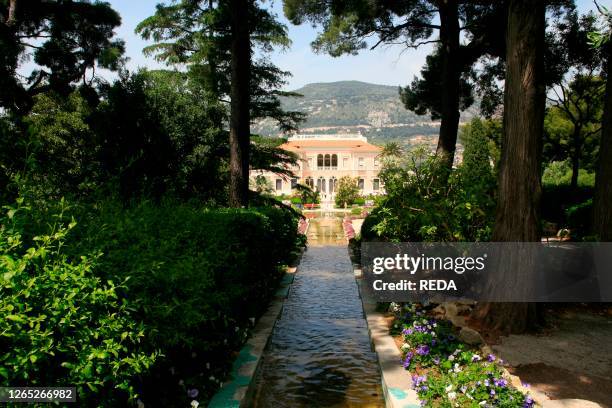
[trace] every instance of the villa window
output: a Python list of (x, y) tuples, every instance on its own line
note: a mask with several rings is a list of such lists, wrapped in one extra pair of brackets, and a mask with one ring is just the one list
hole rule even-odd
[(373, 190), (376, 191), (380, 189), (380, 180), (376, 178), (377, 179), (373, 179)]
[(379, 167), (379, 160), (380, 159), (376, 158), (374, 160), (374, 165), (375, 167)]
[(346, 169), (349, 167), (349, 159), (350, 158), (346, 157), (344, 158), (343, 159), (343, 168)]
[(308, 159), (308, 166), (311, 170), (313, 167), (313, 163), (314, 159), (312, 157)]
[(331, 177), (333, 178), (329, 179), (329, 191), (330, 193), (334, 193), (336, 190), (337, 184), (337, 180), (335, 177)]
[(358, 160), (358, 167), (361, 169), (365, 167), (365, 161), (363, 157), (359, 157)]
[(314, 181), (312, 177), (307, 177), (305, 182), (307, 186), (311, 188), (312, 189), (314, 189)]
[(321, 169), (324, 167), (324, 158), (322, 154), (319, 154), (317, 157), (317, 166), (320, 170)]
[(331, 156), (328, 154), (326, 154), (325, 157), (325, 168), (328, 169), (331, 167)]
[(362, 190), (364, 189), (365, 181), (363, 178), (359, 178), (361, 179), (358, 179), (358, 187), (361, 191)]
[(278, 191), (282, 190), (282, 179), (278, 178), (277, 180), (276, 178), (276, 190)]
[(321, 178), (318, 179), (317, 184), (317, 188), (319, 192), (325, 193), (326, 191), (326, 184), (325, 179), (321, 177)]
[(331, 163), (332, 169), (337, 169), (338, 163), (338, 158), (337, 154), (333, 154), (331, 158)]
[(298, 183), (298, 179), (296, 178), (292, 178), (291, 181), (291, 189), (297, 188), (296, 187)]

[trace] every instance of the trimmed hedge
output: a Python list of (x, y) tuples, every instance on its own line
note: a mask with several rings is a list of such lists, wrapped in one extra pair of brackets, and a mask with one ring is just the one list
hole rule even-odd
[(169, 201), (158, 205), (146, 202), (128, 209), (113, 205), (103, 207), (81, 232), (78, 247), (88, 247), (103, 252), (99, 268), (105, 278), (120, 280), (129, 279), (125, 296), (133, 306), (137, 316), (146, 326), (144, 343), (152, 350), (159, 350), (163, 356), (148, 377), (143, 377), (141, 393), (144, 405), (185, 406), (189, 404), (188, 391), (198, 390), (198, 401), (205, 400), (216, 391), (229, 369), (234, 352), (242, 345), (256, 319), (264, 310), (282, 275), (281, 265), (290, 263), (297, 241), (297, 219), (290, 211), (278, 208), (232, 209), (201, 209), (197, 205)]
[[(23, 210), (0, 220), (0, 276), (3, 280), (0, 308), (7, 315), (0, 338), (0, 378), (5, 385), (28, 384), (55, 385), (67, 382), (80, 386), (79, 399), (91, 405), (112, 407), (138, 405), (130, 396), (149, 406), (189, 406), (194, 399), (204, 404), (218, 389), (228, 372), (235, 356), (274, 292), (283, 273), (282, 266), (293, 261), (299, 242), (296, 215), (289, 210), (278, 208), (226, 209), (205, 209), (198, 202), (188, 203), (171, 200), (155, 203), (145, 201), (126, 208), (116, 201), (108, 200), (94, 205), (83, 205), (70, 209), (62, 202), (39, 201)], [(65, 225), (70, 228), (55, 227), (49, 231), (49, 224)], [(43, 241), (34, 241), (33, 236), (42, 236)], [(54, 339), (50, 345), (44, 339)], [(78, 223), (71, 222), (73, 215)]]

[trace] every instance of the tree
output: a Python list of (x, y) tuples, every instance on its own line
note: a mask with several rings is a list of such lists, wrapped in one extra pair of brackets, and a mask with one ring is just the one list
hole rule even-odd
[(383, 147), (381, 153), (381, 157), (390, 158), (398, 158), (402, 156), (403, 154), (403, 150), (399, 143), (395, 142), (387, 142)]
[[(0, 106), (19, 115), (27, 114), (34, 104), (34, 97), (50, 90), (62, 95), (67, 95), (72, 91), (76, 81), (91, 87), (96, 79), (95, 68), (103, 68), (117, 70), (123, 62), (124, 42), (114, 38), (113, 30), (121, 24), (120, 16), (108, 3), (83, 1), (36, 0), (25, 2), (21, 0), (1, 0), (0, 5)], [(25, 76), (20, 73), (25, 61), (33, 61), (36, 67)]]
[[(557, 21), (547, 38), (548, 46), (555, 56), (549, 58), (548, 68), (552, 73), (547, 76), (557, 77), (552, 84), (549, 100), (552, 104), (547, 115), (547, 131), (552, 127), (552, 132), (546, 132), (547, 140), (544, 153), (549, 153), (550, 147), (558, 156), (550, 158), (558, 161), (569, 157), (572, 167), (571, 185), (574, 190), (577, 186), (578, 174), (583, 160), (589, 161), (595, 153), (600, 125), (603, 105), (602, 100), (604, 85), (600, 77), (603, 68), (601, 51), (590, 49), (588, 35), (593, 30), (596, 23), (596, 18), (593, 12), (580, 16), (575, 10), (566, 14), (565, 18)], [(564, 126), (562, 122), (567, 122), (569, 126)], [(558, 152), (565, 156), (559, 158)], [(553, 119), (559, 123), (551, 123)]]
[(601, 127), (601, 117), (603, 109), (603, 96), (605, 84), (601, 78), (590, 75), (577, 75), (569, 85), (561, 84), (553, 91), (557, 94), (552, 106), (548, 109), (545, 121), (545, 148), (544, 153), (549, 160), (559, 160), (570, 159), (572, 169), (571, 184), (572, 189), (577, 189), (579, 169), (585, 165), (592, 167), (595, 161)]
[(612, 46), (610, 42), (612, 30), (612, 12), (602, 6), (598, 6), (599, 10), (605, 21), (605, 28), (603, 32), (596, 32), (591, 35), (593, 42), (596, 47), (603, 47), (604, 54), (606, 59), (606, 84), (604, 100), (604, 109), (603, 113), (599, 155), (599, 162), (596, 177), (596, 183), (593, 215), (595, 232), (601, 241), (612, 242), (612, 196), (612, 82), (610, 79), (612, 76)]
[[(137, 30), (144, 38), (154, 40), (155, 44), (144, 49), (146, 54), (154, 54), (157, 59), (172, 65), (180, 64), (186, 66), (191, 80), (204, 89), (211, 104), (216, 103), (225, 109), (229, 100), (229, 134), (231, 157), (230, 171), (231, 175), (230, 203), (235, 206), (246, 205), (248, 189), (249, 154), (249, 130), (251, 121), (267, 117), (274, 118), (283, 132), (295, 130), (304, 117), (301, 113), (283, 111), (279, 97), (295, 95), (279, 90), (289, 73), (280, 70), (267, 60), (266, 56), (274, 46), (286, 47), (290, 44), (285, 27), (281, 24), (265, 9), (259, 6), (255, 0), (183, 0), (157, 6), (156, 13), (139, 24)], [(224, 128), (227, 120), (223, 117), (216, 127)], [(262, 57), (254, 59), (255, 50), (259, 50)]]
[(343, 206), (352, 205), (359, 197), (359, 189), (358, 184), (356, 179), (349, 176), (342, 176), (338, 181), (338, 189), (335, 197), (335, 201), (336, 205), (341, 207)]
[[(500, 168), (498, 179), (499, 189), (495, 223), (492, 240), (498, 242), (538, 242), (540, 238), (540, 217), (539, 213), (541, 193), (540, 177), (541, 167), (540, 162), (545, 102), (545, 84), (543, 76), (545, 13), (544, 0), (510, 0), (508, 6), (508, 19), (506, 31), (506, 78), (504, 102), (504, 128)], [(537, 322), (537, 311), (534, 303), (484, 303), (477, 308), (476, 315), (484, 325), (507, 332), (520, 332)], [(520, 261), (511, 254), (500, 260), (506, 278), (505, 283), (513, 282), (520, 288), (532, 280), (537, 267), (534, 256)]]
[[(441, 118), (441, 124), (437, 152), (450, 171), (453, 162), (459, 121), (459, 110), (466, 108), (472, 103), (471, 88), (462, 77), (471, 71), (472, 65), (484, 54), (502, 55), (503, 49), (503, 34), (498, 28), (504, 17), (503, 3), (493, 2), (476, 2), (452, 0), (418, 0), (395, 2), (361, 0), (320, 2), (315, 0), (284, 0), (285, 15), (296, 25), (308, 21), (322, 26), (323, 30), (313, 44), (314, 50), (336, 56), (347, 53), (354, 54), (366, 47), (375, 48), (381, 44), (401, 44), (414, 48), (427, 43), (437, 43), (436, 51), (428, 57), (422, 80), (415, 79), (412, 85), (401, 90), (402, 98), (407, 108), (421, 114), (428, 112), (435, 118)], [(460, 33), (468, 40), (467, 44), (460, 44)], [(378, 37), (373, 45), (368, 43), (367, 38)], [(440, 38), (431, 38), (436, 30)]]
[(251, 56), (250, 33), (249, 25), (251, 20), (249, 13), (250, 0), (230, 0), (231, 30), (231, 87), (230, 96), (231, 100), (229, 133), (230, 155), (230, 174), (229, 205), (233, 207), (244, 207), (248, 205), (249, 154), (250, 140), (250, 84)]
[(461, 167), (461, 179), (466, 188), (470, 188), (477, 185), (482, 184), (488, 186), (488, 188), (476, 190), (490, 190), (490, 187), (495, 184), (493, 172), (491, 152), (491, 142), (487, 135), (485, 125), (480, 118), (475, 118), (467, 125), (465, 125), (460, 134), (461, 141), (464, 146), (463, 159)]

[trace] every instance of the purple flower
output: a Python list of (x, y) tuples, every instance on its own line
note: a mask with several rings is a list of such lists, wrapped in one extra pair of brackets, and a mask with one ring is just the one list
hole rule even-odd
[(507, 380), (503, 379), (498, 379), (494, 378), (494, 382), (495, 386), (503, 388), (507, 386)]
[(491, 389), (490, 391), (490, 395), (493, 396), (496, 394), (495, 390)]
[(429, 346), (425, 345), (419, 345), (416, 350), (416, 353), (419, 355), (424, 356), (428, 354), (429, 354), (430, 350)]
[(531, 396), (527, 395), (524, 401), (523, 408), (530, 408), (534, 406), (534, 402)]
[(490, 385), (490, 383), (488, 379), (485, 379), (484, 381), (484, 385), (487, 387), (491, 386)]
[(440, 357), (436, 356), (437, 357), (433, 358), (433, 361), (435, 365), (439, 365), (440, 363)]
[(403, 335), (412, 335), (413, 333), (413, 329), (411, 328), (405, 328), (402, 332)]
[(494, 362), (496, 359), (496, 357), (492, 354), (488, 354), (487, 359), (488, 362)]
[(435, 346), (437, 343), (435, 339), (432, 339), (431, 342), (431, 346)]
[(417, 389), (422, 385), (424, 386), (427, 379), (428, 378), (424, 375), (420, 376), (421, 375), (413, 375), (412, 379), (413, 381), (413, 388), (416, 389)]
[(405, 359), (403, 363), (403, 367), (406, 369), (410, 366), (412, 358), (413, 358), (414, 354), (411, 350), (410, 352), (407, 353)]
[(199, 394), (199, 393), (198, 389), (194, 388), (195, 389), (189, 389), (187, 392), (189, 397), (192, 398), (196, 398)]

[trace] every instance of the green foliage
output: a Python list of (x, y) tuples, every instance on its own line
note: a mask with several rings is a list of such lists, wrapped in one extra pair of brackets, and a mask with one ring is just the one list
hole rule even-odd
[[(145, 39), (152, 40), (153, 44), (144, 49), (145, 54), (155, 56), (157, 60), (174, 66), (182, 65), (187, 67), (187, 75), (195, 85), (203, 91), (209, 103), (216, 103), (230, 95), (231, 77), (231, 11), (227, 2), (191, 1), (161, 3), (157, 5), (155, 14), (145, 19), (137, 26), (136, 31)], [(260, 7), (255, 1), (249, 1), (248, 5), (251, 24), (249, 24), (251, 53), (260, 57), (253, 58), (249, 73), (251, 77), (250, 102), (251, 119), (271, 118), (283, 132), (296, 130), (299, 123), (304, 120), (304, 115), (299, 112), (286, 110), (281, 106), (280, 97), (294, 97), (298, 94), (279, 90), (286, 84), (286, 78), (290, 76), (289, 72), (283, 71), (271, 63), (268, 57), (274, 47), (284, 49), (290, 45), (286, 26), (278, 22), (275, 15), (265, 8)]]
[(105, 254), (98, 260), (98, 274), (104, 279), (123, 281), (130, 278), (124, 292), (136, 314), (145, 326), (145, 346), (151, 350), (160, 350), (164, 356), (143, 379), (141, 399), (145, 402), (168, 406), (189, 404), (185, 387), (200, 389), (200, 400), (204, 400), (218, 390), (220, 381), (226, 376), (230, 368), (232, 352), (241, 346), (255, 320), (264, 309), (282, 274), (280, 266), (291, 262), (293, 252), (298, 241), (296, 215), (286, 210), (275, 208), (259, 208), (246, 210), (204, 209), (197, 203), (184, 203), (167, 199), (158, 204), (143, 202), (126, 209), (112, 201), (99, 203), (94, 209), (87, 209), (80, 217), (86, 219), (69, 249), (77, 254), (91, 249)]
[(335, 204), (339, 207), (349, 206), (355, 203), (359, 196), (359, 189), (357, 179), (349, 176), (342, 176), (338, 181), (338, 185), (337, 192), (335, 198)]
[(21, 197), (16, 207), (6, 207), (0, 219), (0, 309), (3, 315), (0, 324), (0, 386), (64, 386), (68, 384), (77, 386), (80, 404), (114, 407), (120, 401), (138, 396), (134, 387), (136, 376), (145, 373), (158, 358), (156, 350), (143, 351), (142, 341), (145, 334), (145, 327), (135, 319), (131, 305), (121, 294), (125, 289), (126, 281), (103, 280), (98, 276), (99, 258), (98, 252), (85, 252), (68, 257), (63, 249), (71, 237), (75, 222), (64, 224), (66, 206), (63, 200), (45, 221), (50, 224), (46, 230), (30, 239), (24, 230), (39, 214)]
[(494, 143), (490, 138), (482, 120), (478, 118), (473, 118), (469, 125), (464, 126), (460, 135), (460, 140), (464, 146), (463, 159), (461, 167), (461, 177), (465, 188), (469, 189), (475, 185), (475, 192), (482, 190), (478, 187), (482, 184), (492, 186), (495, 182), (492, 165), (491, 166), (492, 156), (491, 152), (495, 147)]
[[(22, 114), (27, 113), (32, 106), (32, 97), (50, 90), (66, 95), (70, 93), (75, 82), (83, 82), (91, 86), (95, 67), (117, 70), (123, 63), (124, 42), (113, 38), (115, 28), (121, 25), (121, 17), (108, 3), (83, 1), (55, 2), (40, 0), (32, 0), (25, 5), (18, 4), (12, 21), (0, 21), (0, 107)], [(0, 15), (6, 18), (9, 14), (9, 1), (0, 1)], [(33, 69), (27, 70), (25, 62), (33, 63)]]
[(417, 149), (409, 154), (404, 160), (386, 163), (380, 175), (384, 183), (387, 194), (379, 200), (378, 205), (366, 219), (362, 228), (362, 235), (364, 239), (370, 238), (373, 232), (381, 239), (397, 242), (410, 241), (487, 241), (490, 237), (492, 227), (495, 203), (493, 198), (494, 186), (493, 179), (469, 172), (475, 169), (482, 171), (484, 167), (476, 167), (469, 164), (467, 168), (460, 167), (452, 172), (446, 184), (441, 183), (444, 170), (437, 158), (423, 149)]
[[(568, 161), (555, 161), (551, 162), (545, 167), (542, 178), (542, 184), (545, 186), (549, 186), (553, 187), (558, 186), (569, 186), (571, 181), (572, 173), (571, 167)], [(594, 187), (595, 183), (595, 174), (581, 168), (578, 175), (578, 187)]]

